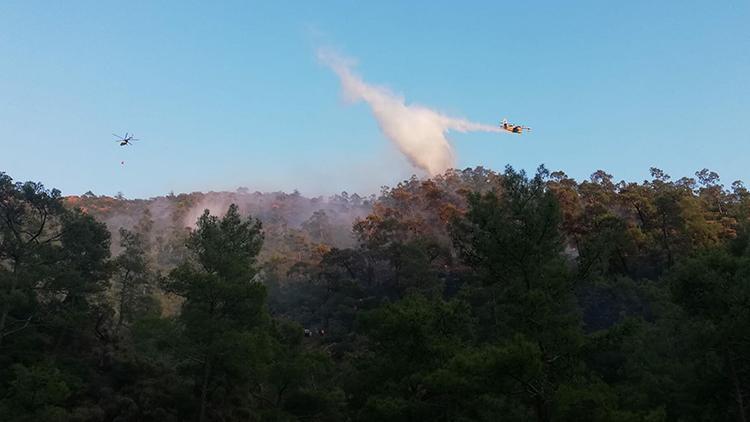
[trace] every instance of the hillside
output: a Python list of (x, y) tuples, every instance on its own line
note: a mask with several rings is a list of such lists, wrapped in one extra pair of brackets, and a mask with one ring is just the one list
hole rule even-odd
[(203, 414), (206, 420), (358, 420), (384, 420), (396, 415), (402, 420), (565, 420), (624, 421), (733, 420), (745, 415), (744, 401), (750, 384), (750, 319), (750, 194), (739, 180), (725, 188), (716, 173), (706, 170), (675, 180), (654, 167), (650, 181), (617, 182), (603, 170), (580, 182), (541, 166), (533, 176), (509, 167), (500, 173), (478, 167), (424, 179), (411, 178), (368, 198), (344, 194), (329, 198), (306, 198), (298, 194), (233, 192), (190, 193), (140, 200), (85, 195), (65, 198), (35, 182), (19, 183), (0, 173), (0, 305), (0, 414), (31, 414), (35, 420), (106, 421), (179, 421)]
[(183, 239), (206, 209), (213, 215), (223, 215), (231, 204), (236, 204), (243, 215), (249, 215), (260, 220), (263, 224), (265, 239), (261, 255), (265, 261), (287, 255), (308, 256), (319, 245), (344, 248), (354, 246), (355, 240), (351, 228), (354, 221), (369, 215), (375, 196), (361, 197), (356, 194), (350, 195), (345, 192), (328, 198), (320, 197), (307, 198), (297, 193), (274, 192), (270, 193), (250, 192), (245, 187), (233, 192), (197, 192), (144, 199), (126, 199), (121, 197), (97, 196), (91, 193), (80, 196), (68, 196), (64, 198), (66, 206), (80, 209), (106, 224), (113, 237), (112, 247), (115, 254), (119, 251), (119, 229), (142, 230), (150, 243), (154, 245), (154, 258), (159, 267), (168, 268), (173, 261), (174, 248), (180, 248), (179, 239)]

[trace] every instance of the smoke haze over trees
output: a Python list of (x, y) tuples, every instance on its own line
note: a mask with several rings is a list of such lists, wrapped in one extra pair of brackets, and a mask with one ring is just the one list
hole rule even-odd
[(602, 170), (582, 182), (540, 166), (533, 175), (507, 167), (502, 173), (482, 168), (447, 171), (430, 179), (411, 178), (370, 197), (344, 193), (330, 198), (307, 198), (297, 193), (199, 192), (144, 199), (83, 195), (69, 198), (36, 182), (18, 182), (0, 172), (0, 419), (4, 421), (338, 421), (425, 420), (448, 421), (747, 421), (750, 410), (750, 194), (741, 181), (723, 185), (717, 173), (705, 169), (678, 180), (653, 167), (649, 181), (619, 182)]

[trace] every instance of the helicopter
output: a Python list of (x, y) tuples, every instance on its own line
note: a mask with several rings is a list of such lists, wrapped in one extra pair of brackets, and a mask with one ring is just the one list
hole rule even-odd
[(127, 131), (124, 137), (114, 134), (112, 135), (119, 139), (115, 142), (119, 142), (120, 146), (134, 145), (133, 144), (134, 141), (138, 141), (138, 139), (133, 138), (133, 134), (128, 135)]
[(503, 119), (500, 126), (502, 129), (511, 133), (521, 134), (524, 131), (531, 131), (531, 128), (529, 127), (524, 126), (520, 125), (516, 125), (508, 123), (506, 119)]

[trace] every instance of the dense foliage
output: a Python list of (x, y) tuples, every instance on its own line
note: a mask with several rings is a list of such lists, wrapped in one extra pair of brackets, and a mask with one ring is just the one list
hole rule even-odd
[(601, 170), (582, 183), (541, 166), (533, 177), (508, 167), (501, 175), (481, 168), (453, 171), (429, 180), (410, 179), (372, 199), (344, 194), (328, 200), (281, 194), (208, 194), (221, 199), (220, 214), (195, 211), (207, 203), (202, 193), (138, 201), (87, 195), (67, 199), (35, 182), (18, 183), (0, 172), (0, 421), (347, 421), (471, 421), (747, 421), (750, 410), (750, 193), (739, 181), (727, 188), (708, 169), (675, 181), (656, 168), (644, 183), (617, 182)]

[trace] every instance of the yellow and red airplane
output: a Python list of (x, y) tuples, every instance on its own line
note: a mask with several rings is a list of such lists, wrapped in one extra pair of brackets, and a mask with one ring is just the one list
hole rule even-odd
[(530, 131), (531, 129), (532, 128), (523, 126), (519, 125), (516, 125), (508, 123), (506, 119), (503, 119), (501, 123), (501, 127), (502, 129), (511, 133), (521, 134), (524, 131)]

